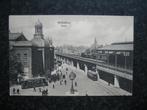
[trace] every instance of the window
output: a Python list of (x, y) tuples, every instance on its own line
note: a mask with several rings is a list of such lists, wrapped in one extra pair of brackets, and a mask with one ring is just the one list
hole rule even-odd
[(124, 56), (130, 56), (130, 52), (124, 52)]
[(113, 54), (114, 52), (113, 51), (109, 51), (109, 54)]
[(24, 66), (27, 66), (28, 64), (27, 58), (28, 60), (27, 56), (28, 57), (26, 53), (25, 52), (23, 59)]
[(24, 60), (27, 60), (27, 54), (25, 52), (24, 56)]

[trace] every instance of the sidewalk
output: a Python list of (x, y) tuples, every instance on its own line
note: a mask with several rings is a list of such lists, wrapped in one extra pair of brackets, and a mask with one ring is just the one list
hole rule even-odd
[[(44, 87), (41, 87), (41, 89), (48, 89), (48, 96), (81, 96), (86, 96), (87, 93), (88, 95), (89, 96), (113, 96), (128, 95), (132, 95), (126, 91), (123, 90), (119, 88), (117, 88), (112, 85), (108, 86), (108, 83), (103, 80), (100, 79), (99, 81), (94, 81), (88, 78), (86, 74), (83, 70), (77, 70), (76, 68), (69, 65), (63, 64), (63, 68), (61, 68), (62, 73), (65, 74), (66, 78), (66, 84), (65, 86), (64, 81), (62, 85), (60, 85), (60, 81), (49, 83), (49, 85)], [(15, 87), (20, 89), (20, 94), (18, 95), (28, 96), (42, 96), (42, 93), (38, 91), (40, 87), (36, 87), (36, 92), (33, 91), (33, 88), (27, 89), (21, 89), (21, 87), (19, 86)], [(74, 81), (74, 89), (77, 90), (77, 93), (73, 95), (71, 93), (70, 95), (71, 81), (69, 78), (69, 75), (72, 70), (76, 75), (76, 77)], [(14, 94), (12, 92), (13, 86), (12, 88), (11, 86), (10, 91), (10, 95), (16, 95)], [(66, 68), (68, 68), (67, 76), (66, 74)], [(75, 86), (75, 82), (77, 82), (77, 87)], [(55, 87), (54, 89), (53, 87), (53, 83)], [(17, 95), (19, 94), (15, 94)]]

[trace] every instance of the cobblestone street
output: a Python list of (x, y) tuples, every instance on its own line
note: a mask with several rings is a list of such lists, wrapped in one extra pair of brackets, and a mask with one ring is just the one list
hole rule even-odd
[[(130, 93), (126, 91), (119, 88), (117, 88), (112, 85), (108, 86), (108, 84), (104, 81), (100, 79), (99, 81), (94, 81), (88, 78), (84, 71), (76, 69), (75, 67), (72, 67), (65, 64), (62, 64), (63, 68), (61, 68), (62, 74), (65, 74), (65, 78), (67, 82), (65, 86), (64, 79), (63, 80), (62, 85), (60, 85), (60, 81), (52, 82), (48, 84), (50, 85), (43, 87), (36, 87), (36, 92), (32, 89), (34, 88), (25, 89), (21, 89), (21, 86), (12, 86), (10, 89), (10, 95), (17, 95), (34, 96), (41, 96), (42, 94), (43, 93), (39, 92), (39, 88), (43, 89), (41, 90), (48, 89), (48, 96), (72, 96), (72, 94), (68, 94), (70, 93), (71, 84), (71, 80), (69, 78), (69, 74), (72, 70), (75, 74), (76, 72), (76, 77), (74, 81), (74, 88), (77, 92), (75, 93), (78, 93), (73, 95), (82, 96), (85, 96), (87, 94), (89, 96), (102, 96), (121, 95), (131, 95)], [(14, 88), (19, 88), (20, 90), (20, 94), (13, 94), (12, 89)], [(68, 71), (66, 75), (66, 72), (66, 68), (68, 68)], [(75, 82), (77, 82), (77, 86), (75, 86)], [(54, 89), (53, 87), (54, 84)]]

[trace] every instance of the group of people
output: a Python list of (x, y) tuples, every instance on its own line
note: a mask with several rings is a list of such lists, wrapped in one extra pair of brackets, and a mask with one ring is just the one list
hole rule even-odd
[[(63, 74), (61, 70), (58, 71), (62, 74), (59, 74), (53, 75), (49, 81), (49, 83), (54, 82), (52, 84), (52, 88), (55, 89), (55, 85), (56, 81), (59, 81), (60, 83), (60, 85), (65, 85), (66, 87), (67, 83), (67, 80), (66, 80), (68, 73), (68, 68), (65, 69), (66, 71), (65, 70), (66, 74)], [(48, 95), (48, 89), (47, 88), (42, 90), (43, 89), (39, 88), (39, 92), (43, 93), (42, 94), (42, 96), (44, 96)], [(36, 92), (36, 88), (34, 86), (33, 88), (34, 92)], [(77, 82), (74, 83), (75, 87), (77, 87)], [(62, 68), (63, 68), (63, 67), (62, 66)]]
[[(48, 95), (48, 89), (47, 88), (42, 90), (43, 89), (39, 88), (39, 92), (43, 93), (42, 94), (42, 96), (44, 96)], [(33, 88), (34, 92), (36, 92), (36, 88), (34, 86)]]
[(42, 96), (47, 96), (48, 94), (48, 89), (42, 91)]
[(60, 85), (62, 85), (64, 83), (65, 86), (67, 83), (66, 79), (64, 80), (60, 80)]
[(17, 89), (13, 88), (13, 94), (20, 94), (20, 92), (19, 88)]

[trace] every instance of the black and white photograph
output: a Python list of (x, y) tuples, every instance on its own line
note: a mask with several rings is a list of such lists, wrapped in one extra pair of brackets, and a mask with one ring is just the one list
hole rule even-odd
[(133, 92), (133, 62), (134, 40), (134, 16), (125, 16), (83, 15), (10, 15), (9, 18), (9, 95), (12, 96), (132, 96)]

